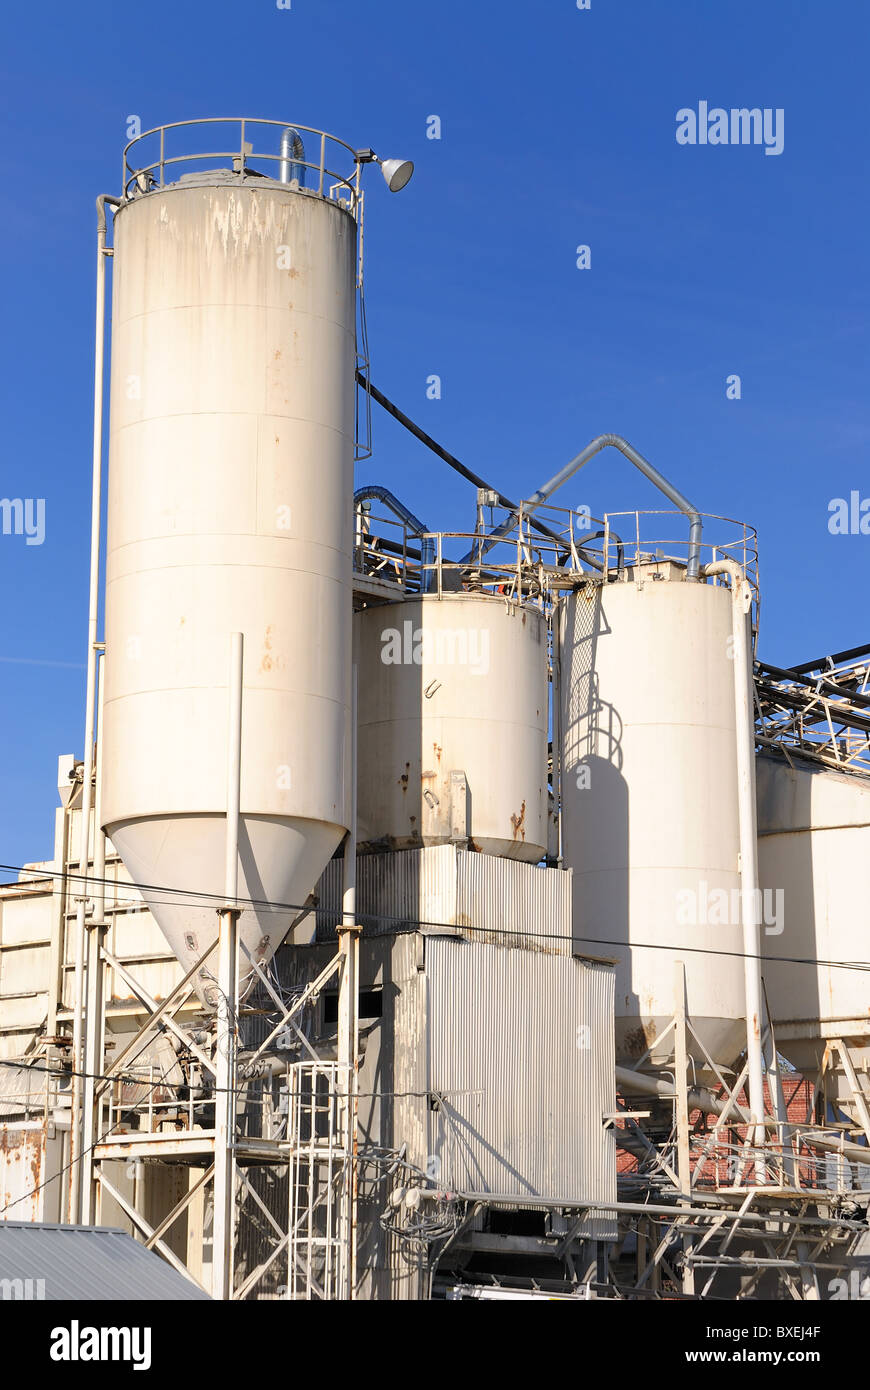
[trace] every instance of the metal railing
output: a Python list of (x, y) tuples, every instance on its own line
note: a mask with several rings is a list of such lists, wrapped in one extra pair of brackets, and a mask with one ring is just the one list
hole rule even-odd
[[(314, 137), (317, 148), (317, 160), (292, 158), (292, 168), (312, 171), (310, 191), (344, 202), (357, 219), (361, 206), (361, 170), (354, 148), (338, 138), (323, 131), (292, 122), (248, 117), (208, 117), (165, 124), (140, 133), (128, 142), (123, 151), (122, 186), (125, 197), (167, 186), (166, 169), (178, 166), (201, 166), (202, 161), (230, 161), (229, 169), (240, 178), (263, 171), (253, 169), (251, 161), (266, 162), (276, 182), (281, 163), (288, 164), (287, 154), (282, 154), (276, 134), (288, 130)], [(179, 153), (167, 153), (167, 133), (182, 129), (189, 133), (198, 128), (220, 126), (238, 127), (238, 141), (228, 149), (185, 150)], [(255, 148), (253, 136), (260, 127), (266, 127), (272, 142), (268, 147)], [(330, 167), (331, 160), (349, 155), (351, 159), (345, 172)], [(142, 150), (143, 142), (156, 141), (157, 151)], [(157, 157), (149, 159), (148, 153), (155, 153)]]
[[(669, 527), (661, 518), (683, 518), (678, 511), (633, 511), (606, 514), (599, 523), (586, 510), (536, 506), (532, 514), (520, 503), (512, 527), (500, 535), (494, 525), (470, 531), (429, 532), (417, 537), (397, 518), (357, 509), (354, 558), (355, 573), (389, 580), (401, 594), (471, 592), (503, 596), (547, 608), (559, 590), (574, 588), (581, 579), (605, 582), (637, 577), (644, 571), (669, 562), (687, 569), (689, 539), (662, 539)], [(739, 564), (753, 591), (753, 629), (757, 634), (759, 601), (757, 532), (750, 525), (727, 518), (709, 515), (703, 517), (709, 538), (701, 543), (702, 565), (730, 557)], [(431, 543), (432, 560), (425, 559), (426, 541)]]
[[(605, 536), (602, 541), (602, 553), (608, 572), (624, 567), (639, 568), (670, 561), (684, 568), (688, 563), (690, 541), (686, 538), (670, 538), (662, 535), (664, 524), (659, 518), (674, 518), (676, 522), (685, 520), (680, 511), (655, 509), (609, 512), (604, 515)], [(704, 535), (701, 545), (701, 565), (709, 564), (721, 559), (732, 559), (740, 566), (753, 591), (755, 602), (759, 599), (758, 542), (756, 529), (744, 522), (714, 514), (703, 513)], [(618, 545), (614, 538), (618, 526)], [(712, 530), (715, 539), (708, 539)], [(625, 559), (620, 562), (620, 551)]]
[[(548, 555), (546, 547), (530, 539), (525, 525), (492, 543), (481, 558), (452, 558), (448, 552), (455, 550), (464, 557), (486, 538), (478, 532), (426, 532), (419, 536), (411, 532), (405, 523), (395, 518), (358, 511), (353, 565), (358, 576), (385, 580), (396, 585), (397, 595), (468, 593), (503, 597), (544, 607), (550, 590), (550, 572), (556, 570), (555, 555)], [(433, 559), (424, 558), (428, 548)]]

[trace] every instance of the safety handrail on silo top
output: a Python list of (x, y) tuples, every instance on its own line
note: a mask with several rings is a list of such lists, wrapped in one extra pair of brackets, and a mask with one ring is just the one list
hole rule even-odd
[[(360, 169), (354, 148), (339, 138), (324, 131), (297, 123), (249, 117), (206, 117), (164, 124), (142, 132), (132, 138), (124, 148), (122, 160), (122, 186), (125, 198), (134, 184), (142, 191), (149, 191), (155, 183), (154, 174), (159, 175), (156, 184), (160, 189), (166, 185), (165, 171), (168, 165), (194, 163), (206, 160), (231, 160), (240, 178), (248, 172), (247, 160), (251, 157), (278, 166), (274, 176), (278, 182), (287, 182), (285, 175), (292, 169), (301, 170), (300, 185), (304, 182), (304, 170), (312, 170), (316, 177), (316, 192), (322, 196), (335, 197), (339, 188), (346, 188), (350, 196), (351, 211), (356, 214), (361, 198)], [(186, 127), (236, 124), (239, 128), (239, 143), (237, 148), (166, 155), (166, 132)], [(251, 136), (251, 127), (273, 127), (282, 133), (278, 152), (246, 148), (246, 135)], [(159, 140), (158, 159), (136, 168), (129, 162), (130, 151), (151, 136)], [(327, 143), (349, 153), (354, 161), (352, 173), (342, 174), (327, 167)], [(304, 158), (303, 135), (317, 137), (319, 157), (316, 163)], [(296, 137), (303, 152), (301, 157), (287, 158), (293, 154), (284, 138), (287, 132)], [(333, 185), (326, 194), (326, 180), (334, 180)]]

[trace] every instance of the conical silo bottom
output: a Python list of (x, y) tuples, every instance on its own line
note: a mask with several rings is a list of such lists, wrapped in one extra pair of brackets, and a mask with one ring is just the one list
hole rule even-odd
[[(127, 820), (106, 827), (107, 833), (186, 974), (218, 936), (218, 911), (224, 903), (226, 821), (222, 815), (184, 815)], [(247, 997), (257, 978), (252, 961), (265, 968), (300, 912), (346, 832), (338, 825), (298, 818), (243, 816), (240, 821), (238, 899), (252, 906), (243, 908), (239, 920), (239, 1001)], [(215, 949), (194, 978), (196, 993), (206, 1008), (214, 1010), (218, 1002), (217, 976), (218, 962)], [(314, 919), (310, 917), (296, 928), (309, 940)]]

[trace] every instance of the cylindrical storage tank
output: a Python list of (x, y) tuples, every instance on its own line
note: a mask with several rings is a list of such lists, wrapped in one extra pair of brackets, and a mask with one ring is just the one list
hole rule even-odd
[[(625, 581), (586, 585), (565, 598), (560, 608), (559, 681), (562, 718), (562, 837), (564, 861), (574, 872), (574, 930), (578, 948), (617, 958), (616, 1015), (618, 1061), (631, 1066), (651, 1047), (653, 1065), (667, 1065), (673, 1057), (674, 1030), (657, 1043), (675, 1014), (675, 961), (684, 961), (689, 1022), (716, 1063), (731, 1065), (745, 1044), (743, 947), (739, 902), (739, 839), (731, 596), (728, 588), (686, 580), (683, 568), (664, 562), (642, 576), (630, 570)], [(707, 1066), (701, 1049), (690, 1031), (687, 1045), (698, 1069)]]
[[(837, 967), (836, 962), (865, 963), (867, 956), (867, 905), (870, 900), (870, 778), (839, 773), (794, 758), (793, 764), (764, 754), (756, 760), (760, 884), (766, 924), (762, 931), (763, 971), (778, 1049), (799, 1071), (815, 1080), (829, 1042), (843, 1042), (859, 1082), (870, 1092), (870, 990), (866, 970)], [(827, 1091), (852, 1109), (852, 1085), (838, 1048), (832, 1051)]]
[[(352, 489), (354, 417), (356, 222), (339, 202), (262, 178), (245, 181), (217, 171), (127, 201), (115, 216), (106, 610), (106, 695), (103, 755), (103, 824), (183, 965), (188, 969), (216, 933), (215, 909), (224, 891), (230, 633), (245, 634), (239, 896), (261, 903), (303, 904), (349, 825)], [(267, 961), (295, 915), (263, 907), (240, 917), (242, 995), (253, 977), (245, 953)], [(197, 987), (203, 1002), (214, 1003), (214, 955)]]
[(486, 853), (535, 863), (547, 853), (547, 794), (548, 668), (546, 623), (539, 610), (485, 595), (458, 594), (426, 597), (367, 608), (354, 616), (359, 672), (358, 755), (358, 832), (361, 848), (401, 849), (455, 842)]

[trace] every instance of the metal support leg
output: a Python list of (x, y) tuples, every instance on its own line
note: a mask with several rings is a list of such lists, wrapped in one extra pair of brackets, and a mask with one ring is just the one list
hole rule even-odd
[(843, 1040), (832, 1040), (831, 1048), (836, 1048), (839, 1053), (844, 1072), (852, 1092), (852, 1097), (858, 1120), (870, 1144), (870, 1108), (849, 1054), (848, 1047)]
[(341, 1108), (342, 1132), (340, 1140), (347, 1156), (347, 1170), (343, 1184), (341, 1220), (342, 1245), (346, 1258), (346, 1274), (340, 1298), (354, 1298), (356, 1284), (357, 1228), (357, 1161), (358, 1061), (358, 972), (360, 927), (340, 928), (340, 946), (342, 966), (339, 994), (339, 1032), (338, 1039), (339, 1083), (343, 1090)]
[(338, 1009), (338, 1055), (340, 1083), (343, 1087), (341, 1141), (347, 1155), (348, 1170), (343, 1184), (340, 1228), (346, 1263), (346, 1275), (340, 1297), (354, 1299), (357, 1280), (357, 1126), (359, 1049), (358, 1026), (359, 982), (359, 940), (361, 930), (356, 921), (356, 892), (357, 702), (358, 670), (354, 664), (352, 680), (352, 763), (351, 772), (352, 824), (344, 845), (342, 925), (338, 931), (341, 962)]
[(235, 1104), (237, 1029), (236, 1020), (238, 937), (239, 910), (228, 908), (221, 912), (218, 966), (218, 985), (220, 994), (217, 1014), (214, 1176), (213, 1193), (213, 1297), (226, 1300), (232, 1297), (235, 1179)]
[(228, 696), (227, 815), (226, 852), (226, 905), (219, 913), (217, 1030), (215, 1060), (215, 1133), (213, 1201), (213, 1296), (226, 1301), (232, 1297), (234, 1238), (236, 1075), (238, 996), (238, 924), (241, 913), (238, 905), (238, 852), (240, 812), (243, 661), (244, 642), (242, 633), (233, 633), (231, 639)]
[[(685, 968), (683, 961), (676, 961), (674, 982), (675, 992), (675, 1051), (676, 1113), (678, 1174), (681, 1191), (691, 1198), (692, 1180), (690, 1153), (688, 1094), (688, 1062), (686, 1016)], [(690, 1295), (695, 1293), (694, 1273), (690, 1264), (686, 1263), (683, 1269), (683, 1292)], [(691, 1245), (687, 1237), (683, 1242), (686, 1253), (690, 1253)]]
[(85, 1060), (83, 1084), (83, 1113), (81, 1167), (81, 1220), (84, 1225), (95, 1224), (96, 1216), (97, 1188), (94, 1172), (94, 1146), (98, 1137), (98, 1121), (100, 1102), (96, 1094), (96, 1079), (103, 1071), (104, 980), (105, 973), (101, 950), (106, 928), (104, 922), (92, 924), (88, 931), (87, 952), (87, 983), (85, 1013)]
[[(768, 1086), (776, 1128), (778, 1144), (781, 1152), (781, 1181), (792, 1187), (798, 1187), (798, 1168), (792, 1148), (792, 1132), (789, 1127), (781, 1073), (776, 1047), (774, 1028), (768, 1012), (768, 1025), (763, 1040), (763, 1057), (767, 1074)], [(767, 1003), (765, 996), (765, 1008)]]

